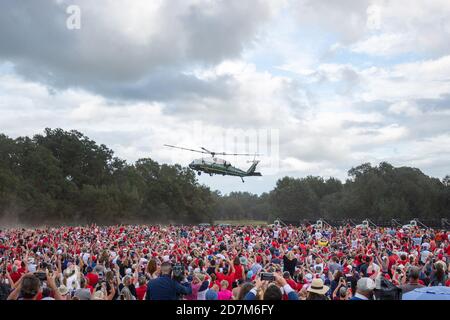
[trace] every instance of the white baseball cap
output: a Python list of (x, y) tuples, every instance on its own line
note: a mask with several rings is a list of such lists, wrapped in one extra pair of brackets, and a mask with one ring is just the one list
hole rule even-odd
[(359, 279), (357, 283), (357, 289), (364, 291), (370, 291), (374, 290), (376, 286), (374, 281), (370, 278), (364, 277), (360, 279)]
[(313, 275), (311, 273), (307, 273), (305, 276), (306, 280), (309, 282), (313, 280)]

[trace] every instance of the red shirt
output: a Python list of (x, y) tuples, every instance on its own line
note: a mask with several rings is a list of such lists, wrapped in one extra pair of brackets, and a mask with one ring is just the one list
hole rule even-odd
[(399, 264), (406, 265), (407, 262), (408, 264), (408, 260), (402, 260), (401, 259), (397, 260), (398, 265)]
[(243, 279), (243, 269), (242, 265), (235, 265), (235, 275), (234, 280), (238, 280)]
[(298, 285), (294, 280), (290, 279), (288, 279), (287, 282), (293, 290), (297, 290), (298, 289)]
[(10, 274), (10, 276), (14, 283), (15, 283), (20, 279), (21, 275), (21, 273), (19, 272), (14, 272)]
[(433, 240), (431, 240), (430, 243), (430, 251), (433, 252), (436, 248), (436, 242)]
[(136, 288), (136, 293), (138, 301), (139, 300), (143, 300), (145, 294), (147, 290), (147, 285), (142, 285), (144, 286), (138, 286), (140, 287)]
[(393, 264), (394, 265), (396, 261), (400, 260), (399, 259), (397, 255), (393, 254), (394, 255), (389, 256), (389, 264), (388, 266), (390, 270)]
[(227, 274), (229, 275), (224, 275), (223, 273), (217, 272), (216, 275), (219, 282), (223, 280), (229, 281), (228, 282), (228, 290), (232, 290), (232, 284), (234, 280), (235, 276), (235, 272), (231, 273)]

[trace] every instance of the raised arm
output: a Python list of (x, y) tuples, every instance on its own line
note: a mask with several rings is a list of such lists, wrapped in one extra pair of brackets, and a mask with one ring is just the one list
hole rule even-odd
[(15, 288), (16, 286), (16, 285), (12, 279), (6, 267), (6, 263), (5, 266), (5, 274), (8, 280), (8, 281), (12, 288)]
[(24, 273), (17, 282), (14, 287), (14, 289), (9, 295), (7, 299), (8, 300), (17, 300), (20, 294), (22, 282), (22, 280), (25, 275)]
[(58, 275), (56, 272), (54, 276), (52, 276), (47, 269), (46, 273), (47, 279), (47, 284), (50, 289), (54, 292), (54, 296), (55, 300), (63, 300), (63, 298), (60, 293), (56, 285), (55, 280), (55, 279)]
[(111, 290), (110, 289), (110, 293), (111, 294), (107, 295), (106, 299), (109, 300), (113, 300), (114, 297), (116, 293), (116, 290), (113, 282), (111, 280), (110, 284)]
[(339, 281), (338, 285), (335, 289), (332, 294), (332, 299), (335, 300), (338, 292), (339, 292), (340, 289), (342, 285), (342, 283), (343, 282)]
[(59, 255), (57, 257), (57, 270), (59, 274), (62, 274), (62, 268), (61, 263), (62, 257), (63, 256)]
[(115, 273), (116, 280), (118, 285), (121, 283), (120, 272), (119, 273), (119, 268), (118, 264), (116, 264), (114, 269)]
[(230, 258), (229, 263), (231, 270), (230, 274), (231, 273), (234, 273), (235, 271), (234, 263)]

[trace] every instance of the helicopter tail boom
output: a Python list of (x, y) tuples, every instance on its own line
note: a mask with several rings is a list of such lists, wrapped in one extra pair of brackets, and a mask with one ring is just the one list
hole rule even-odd
[(248, 176), (261, 176), (261, 173), (259, 172), (255, 172), (257, 166), (259, 162), (260, 161), (253, 161), (252, 165), (250, 167), (247, 171), (248, 172), (246, 172)]

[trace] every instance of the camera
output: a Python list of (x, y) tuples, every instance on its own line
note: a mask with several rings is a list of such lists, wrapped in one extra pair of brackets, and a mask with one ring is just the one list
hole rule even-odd
[(273, 281), (275, 280), (275, 276), (271, 273), (267, 272), (263, 272), (260, 274), (260, 278), (263, 282), (265, 280), (269, 281)]
[(184, 276), (184, 266), (180, 264), (177, 264), (173, 266), (172, 271), (172, 278), (177, 281), (180, 282), (183, 280)]
[(103, 286), (103, 285), (107, 285), (106, 281), (104, 280), (102, 280), (98, 282), (95, 288), (97, 289), (95, 290), (101, 290)]

